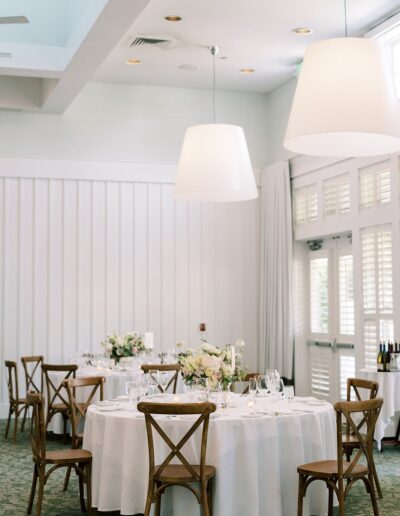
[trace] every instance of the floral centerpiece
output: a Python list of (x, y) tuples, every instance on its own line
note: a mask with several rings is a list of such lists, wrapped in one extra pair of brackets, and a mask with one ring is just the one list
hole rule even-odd
[(117, 362), (123, 357), (133, 357), (138, 355), (138, 353), (145, 350), (144, 336), (136, 332), (128, 332), (127, 334), (121, 335), (112, 334), (107, 336), (105, 340), (101, 343), (109, 357), (113, 359)]
[(230, 345), (219, 348), (210, 344), (205, 340), (197, 350), (189, 349), (178, 354), (178, 362), (180, 365), (183, 379), (186, 384), (191, 384), (196, 382), (200, 382), (213, 388), (219, 383), (226, 389), (233, 382), (242, 380), (246, 374), (240, 368), (240, 361), (241, 355), (236, 350), (236, 346), (241, 350), (245, 343), (241, 340), (235, 343), (235, 347)]

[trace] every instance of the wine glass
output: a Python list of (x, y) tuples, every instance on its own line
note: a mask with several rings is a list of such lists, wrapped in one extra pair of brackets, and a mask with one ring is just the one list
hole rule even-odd
[(290, 406), (291, 402), (294, 398), (294, 387), (292, 386), (285, 386), (284, 389), (284, 394), (285, 398), (289, 403)]
[(166, 394), (166, 390), (168, 386), (169, 380), (169, 376), (168, 372), (164, 371), (161, 371), (159, 374), (159, 385), (161, 386), (164, 395)]
[(249, 379), (249, 394), (254, 398), (257, 392), (257, 378), (255, 377)]
[(156, 393), (157, 388), (159, 384), (159, 371), (157, 370), (149, 370), (148, 375), (148, 383), (149, 391), (148, 393), (150, 397), (155, 395)]
[(126, 383), (126, 393), (129, 397), (130, 403), (132, 407), (134, 405), (134, 401), (137, 401), (138, 397), (138, 384), (136, 381), (132, 380)]

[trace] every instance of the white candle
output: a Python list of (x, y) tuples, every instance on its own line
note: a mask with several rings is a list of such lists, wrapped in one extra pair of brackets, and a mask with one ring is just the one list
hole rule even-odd
[(231, 364), (234, 371), (235, 369), (235, 347), (233, 346), (231, 346)]
[(154, 349), (154, 336), (153, 332), (145, 332), (144, 337), (145, 348), (148, 349)]

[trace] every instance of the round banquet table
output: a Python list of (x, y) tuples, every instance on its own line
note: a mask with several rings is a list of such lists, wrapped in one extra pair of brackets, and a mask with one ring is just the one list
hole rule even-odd
[[(82, 368), (78, 368), (76, 375), (78, 377), (94, 377), (103, 376), (105, 377), (104, 390), (104, 399), (112, 399), (118, 396), (126, 394), (126, 383), (132, 379), (133, 371), (123, 371), (103, 369), (99, 369), (95, 367), (84, 367)], [(49, 423), (47, 430), (59, 434), (63, 434), (63, 424), (61, 415), (56, 414)], [(58, 386), (63, 380), (65, 376), (66, 372), (54, 372), (56, 371), (48, 373), (55, 386)], [(99, 392), (97, 392), (95, 396), (95, 400), (99, 400)], [(91, 389), (89, 386), (87, 392), (89, 393)], [(64, 393), (67, 399), (67, 394), (65, 390)]]
[[(297, 513), (297, 489), (298, 483), (297, 466), (308, 462), (336, 458), (336, 431), (335, 414), (332, 405), (327, 403), (312, 407), (303, 402), (293, 401), (290, 407), (286, 401), (273, 402), (257, 401), (257, 407), (262, 403), (267, 414), (256, 418), (244, 418), (243, 414), (247, 411), (247, 397), (234, 394), (231, 406), (222, 414), (220, 409), (210, 418), (207, 453), (207, 463), (216, 467), (217, 471), (213, 487), (213, 507), (215, 516), (253, 516), (269, 514), (275, 516), (292, 516)], [(144, 416), (127, 402), (122, 402), (111, 407), (104, 405), (91, 405), (87, 414), (84, 435), (83, 448), (93, 453), (92, 489), (93, 505), (100, 511), (120, 510), (122, 515), (131, 515), (144, 512), (148, 475), (148, 456), (147, 439)], [(167, 488), (162, 498), (162, 516), (200, 516), (200, 507), (191, 491), (178, 487)], [(315, 482), (309, 487), (304, 505), (304, 515), (325, 515), (327, 510), (327, 490), (323, 482)], [(188, 415), (169, 419), (164, 416), (156, 416), (160, 425), (175, 443), (184, 435), (196, 419), (188, 420)], [(198, 430), (186, 444), (183, 450), (186, 457), (194, 463), (199, 463), (200, 433)], [(156, 463), (164, 459), (170, 450), (160, 437), (155, 435)]]
[(386, 428), (390, 425), (395, 414), (400, 411), (400, 372), (379, 372), (368, 369), (361, 369), (360, 374), (361, 378), (375, 381), (379, 384), (378, 397), (382, 397), (384, 401), (381, 412), (376, 424), (374, 437), (377, 442), (378, 449), (381, 449), (381, 441), (385, 434)]

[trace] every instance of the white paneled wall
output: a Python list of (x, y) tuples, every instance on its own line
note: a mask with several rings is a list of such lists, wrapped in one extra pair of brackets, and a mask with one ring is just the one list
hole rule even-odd
[[(168, 349), (181, 339), (194, 346), (199, 342), (198, 323), (207, 322), (207, 338), (212, 342), (221, 345), (242, 337), (248, 344), (246, 360), (251, 367), (255, 366), (258, 320), (258, 203), (250, 202), (214, 206), (180, 202), (174, 203), (172, 184), (119, 181), (0, 177), (0, 330), (2, 371), (5, 359), (17, 359), (24, 354), (43, 354), (48, 362), (68, 362), (77, 351), (87, 350), (100, 351), (99, 343), (108, 332), (154, 331), (156, 349)], [(7, 399), (3, 383), (3, 403)]]

